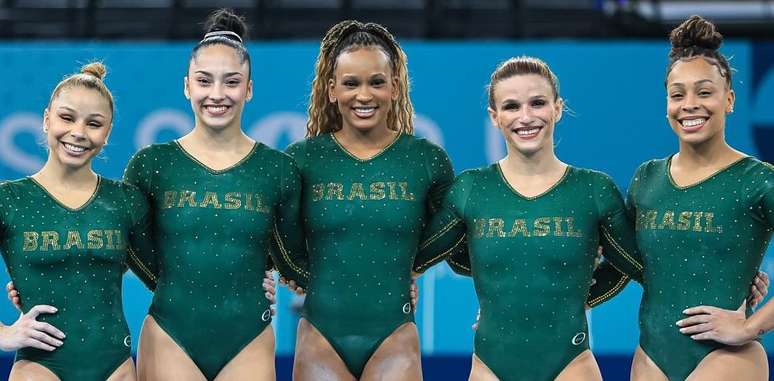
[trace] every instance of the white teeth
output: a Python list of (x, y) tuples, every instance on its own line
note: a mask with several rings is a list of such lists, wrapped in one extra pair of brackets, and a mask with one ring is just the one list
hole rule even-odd
[(362, 116), (369, 116), (373, 114), (375, 110), (375, 107), (353, 107), (354, 111), (357, 115)]
[(211, 113), (215, 113), (215, 114), (219, 113), (223, 113), (226, 111), (227, 107), (228, 106), (206, 106), (207, 110)]
[(63, 143), (64, 147), (68, 150), (73, 152), (80, 153), (86, 151), (86, 148), (77, 146), (71, 144), (65, 143)]
[(684, 127), (694, 127), (702, 124), (706, 122), (706, 118), (699, 118), (697, 119), (692, 119), (684, 120), (681, 122)]
[(540, 128), (519, 128), (521, 129), (517, 129), (516, 132), (519, 135), (525, 135), (523, 136), (535, 134), (539, 132)]

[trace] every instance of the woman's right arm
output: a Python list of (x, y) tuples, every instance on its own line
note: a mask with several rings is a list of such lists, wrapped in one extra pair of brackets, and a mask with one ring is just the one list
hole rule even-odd
[(150, 197), (153, 172), (145, 150), (141, 150), (132, 157), (125, 170), (123, 180), (127, 183), (139, 189), (139, 192), (132, 193), (130, 200), (133, 205), (127, 205), (133, 217), (134, 226), (131, 227), (130, 234), (129, 250), (127, 264), (132, 271), (149, 290), (155, 290), (159, 273), (158, 259), (154, 250), (152, 226), (152, 205)]
[(459, 267), (455, 263), (467, 263), (468, 273), (469, 275), (469, 268), (468, 249), (466, 232), (467, 230), (464, 218), (464, 208), (474, 180), (472, 171), (466, 171), (456, 178), (444, 200), (440, 209), (433, 215), (424, 230), (420, 245), (414, 262), (413, 271), (417, 273), (422, 273), (435, 264), (443, 260), (450, 260), (453, 269), (458, 272)]

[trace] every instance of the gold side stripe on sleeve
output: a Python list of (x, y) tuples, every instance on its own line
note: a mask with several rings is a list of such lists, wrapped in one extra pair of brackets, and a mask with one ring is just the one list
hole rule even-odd
[(589, 306), (593, 307), (594, 306), (610, 297), (615, 294), (628, 282), (629, 278), (628, 276), (624, 275), (619, 280), (617, 284), (610, 290), (604, 294), (590, 301), (589, 302)]
[(419, 250), (422, 250), (431, 244), (436, 240), (455, 226), (463, 220), (455, 218), (451, 221), (423, 243), (420, 244)]
[[(288, 265), (295, 271), (301, 275), (308, 278), (310, 275), (308, 271), (304, 270), (299, 266), (292, 261), (279, 234), (275, 221), (273, 232), (274, 239), (281, 253), (283, 258)], [(275, 266), (277, 265), (275, 262)]]
[(432, 263), (438, 259), (443, 257), (446, 256), (460, 245), (464, 240), (467, 234), (463, 234), (460, 238), (451, 248), (440, 254), (430, 259), (421, 265), (417, 267), (418, 272), (422, 272), (426, 270), (426, 266), (431, 263)]
[(604, 236), (617, 251), (625, 258), (639, 271), (643, 270), (642, 264), (638, 262), (629, 254), (626, 251), (612, 236), (609, 232), (604, 225), (600, 225), (602, 232)]
[(468, 272), (471, 272), (471, 269), (456, 261), (455, 261), (451, 258), (448, 260), (454, 265)]
[(157, 277), (152, 273), (138, 257), (134, 251), (129, 247), (128, 252), (131, 261), (136, 264), (139, 269), (151, 280), (155, 282), (157, 281)]

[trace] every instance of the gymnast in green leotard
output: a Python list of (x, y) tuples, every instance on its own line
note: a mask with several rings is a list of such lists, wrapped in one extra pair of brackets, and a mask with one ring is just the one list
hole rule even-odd
[(345, 20), (331, 28), (322, 40), (309, 110), (308, 139), (290, 146), (287, 151), (297, 163), (303, 180), (302, 210), (309, 251), (309, 278), (303, 316), (299, 324), (294, 369), (294, 380), (349, 380), (356, 379), (420, 380), (421, 376), (418, 338), (409, 293), (412, 266), (423, 228), (429, 216), (437, 209), (453, 176), (449, 159), (443, 150), (430, 142), (413, 136), (413, 113), (409, 97), (405, 54), (388, 31), (378, 25)]
[(584, 303), (596, 305), (613, 296), (627, 283), (629, 277), (623, 276), (589, 299), (597, 247), (603, 245), (606, 263), (641, 280), (642, 265), (635, 244), (633, 227), (626, 215), (624, 201), (613, 181), (603, 173), (571, 166), (559, 161), (554, 152), (553, 135), (555, 125), (561, 117), (563, 104), (558, 92), (558, 81), (544, 61), (530, 57), (516, 57), (501, 63), (492, 75), (489, 87), (489, 111), (493, 125), (500, 129), (507, 143), (508, 156), (489, 166), (463, 172), (454, 182), (440, 212), (434, 216), (425, 234), (415, 268), (418, 273), (450, 255), (450, 265), (472, 275), (481, 307), (470, 380), (601, 380), (601, 375), (588, 343), (588, 331)]
[[(39, 172), (29, 177), (0, 184), (0, 248), (11, 278), (24, 295), (23, 316), (11, 326), (0, 329), (0, 349), (18, 350), (9, 380), (51, 380), (72, 381), (135, 380), (134, 366), (130, 356), (130, 338), (122, 307), (122, 277), (129, 261), (136, 259), (136, 253), (147, 254), (148, 208), (143, 196), (136, 187), (102, 178), (93, 172), (91, 162), (106, 143), (112, 127), (113, 97), (102, 81), (106, 71), (102, 64), (92, 63), (83, 67), (81, 73), (68, 76), (56, 86), (44, 114), (44, 127), (49, 153), (47, 162)], [(133, 246), (132, 256), (127, 254)]]
[(195, 127), (189, 134), (172, 142), (152, 145), (139, 151), (126, 167), (125, 180), (138, 186), (149, 201), (158, 262), (146, 266), (158, 269), (153, 301), (141, 333), (138, 354), (138, 374), (142, 380), (184, 379), (189, 380), (274, 380), (274, 341), (270, 309), (261, 287), (264, 271), (269, 265), (268, 247), (276, 244), (272, 261), (284, 276), (301, 281), (306, 277), (305, 263), (288, 261), (306, 259), (299, 209), (301, 179), (291, 157), (246, 137), (241, 128), (242, 107), (252, 96), (249, 55), (242, 41), (245, 31), (244, 22), (230, 11), (219, 10), (210, 17), (207, 33), (192, 51), (184, 90), (195, 114)]
[(754, 277), (774, 231), (774, 171), (771, 166), (733, 149), (726, 143), (724, 133), (727, 114), (733, 111), (735, 97), (731, 77), (732, 71), (726, 58), (718, 51), (722, 38), (712, 23), (694, 15), (671, 32), (672, 47), (666, 81), (668, 122), (679, 139), (679, 152), (665, 159), (648, 161), (637, 170), (628, 192), (628, 204), (637, 224), (637, 238), (645, 265), (644, 293), (640, 310), (640, 346), (635, 354), (632, 371), (632, 380), (768, 380), (768, 367), (764, 349), (755, 339), (770, 328), (772, 306), (768, 305), (747, 319), (751, 312), (745, 304), (747, 286)]

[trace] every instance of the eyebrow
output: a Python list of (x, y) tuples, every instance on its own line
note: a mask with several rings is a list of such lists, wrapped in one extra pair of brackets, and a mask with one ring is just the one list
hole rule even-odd
[[(547, 99), (548, 97), (544, 95), (536, 95), (528, 98), (527, 101), (537, 100), (542, 99)], [(502, 101), (503, 104), (509, 102), (519, 103), (519, 101), (515, 99), (511, 98), (507, 98)]]
[[(60, 110), (64, 110), (73, 113), (78, 113), (78, 111), (70, 107), (66, 106), (61, 106), (57, 109)], [(87, 117), (98, 117), (105, 118), (105, 116), (103, 114), (99, 113), (90, 113), (92, 114), (88, 114)]]
[[(372, 78), (376, 76), (381, 76), (386, 77), (387, 75), (387, 74), (382, 72), (378, 72), (376, 73), (375, 73), (368, 75), (368, 78)], [(360, 77), (356, 74), (349, 73), (346, 73), (342, 74), (342, 77)]]
[[(198, 70), (193, 73), (197, 74), (201, 74), (212, 77), (215, 76), (211, 73), (206, 71), (200, 70)], [(240, 72), (229, 72), (224, 75), (226, 77), (237, 75), (243, 76), (244, 75)]]
[[(715, 82), (710, 79), (703, 79), (694, 83), (694, 85), (700, 85), (705, 83), (709, 83), (714, 84), (714, 83)], [(671, 86), (669, 87), (678, 86), (685, 87), (685, 84), (681, 83), (674, 83), (668, 86)]]

